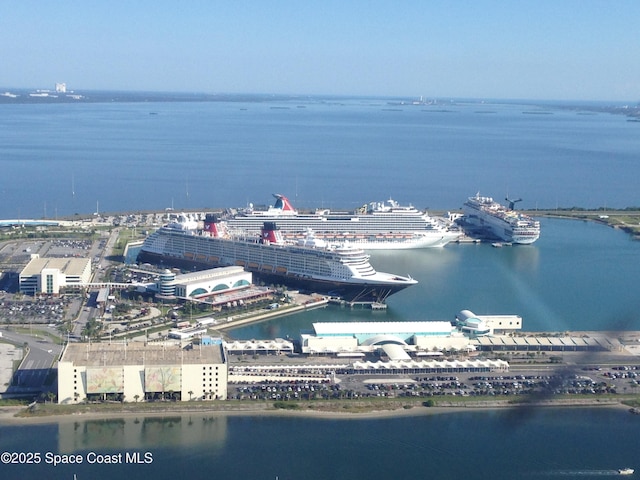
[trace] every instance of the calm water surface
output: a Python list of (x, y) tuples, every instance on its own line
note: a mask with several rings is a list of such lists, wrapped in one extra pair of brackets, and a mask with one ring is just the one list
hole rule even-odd
[(364, 203), (392, 198), (424, 208), (455, 209), (477, 191), (501, 199), (507, 195), (523, 197), (523, 208), (552, 208), (556, 206), (621, 207), (640, 205), (636, 180), (640, 175), (638, 123), (627, 122), (625, 116), (602, 113), (582, 116), (579, 111), (522, 105), (454, 104), (443, 106), (401, 106), (390, 109), (385, 99), (331, 102), (308, 99), (298, 101), (159, 103), (34, 104), (0, 105), (0, 218), (56, 216), (103, 211), (151, 210), (240, 206), (271, 202), (271, 193), (287, 193), (299, 208), (356, 208)]
[[(63, 421), (58, 424), (22, 427), (0, 427), (0, 450), (82, 454), (85, 463), (79, 466), (25, 465), (2, 465), (0, 470), (4, 479), (42, 478), (71, 479), (76, 472), (78, 479), (142, 478), (191, 478), (320, 479), (387, 478), (497, 479), (611, 476), (622, 466), (633, 466), (638, 457), (637, 432), (640, 420), (623, 410), (593, 409), (550, 410), (517, 410), (485, 411), (385, 419), (352, 419), (348, 420), (264, 417), (185, 416), (166, 419), (144, 418), (115, 421)], [(149, 464), (92, 465), (86, 463), (89, 453), (113, 454), (132, 452), (151, 453), (153, 461)]]

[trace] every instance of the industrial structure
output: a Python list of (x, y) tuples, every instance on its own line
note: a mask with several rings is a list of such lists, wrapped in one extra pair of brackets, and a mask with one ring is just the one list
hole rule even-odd
[(175, 344), (109, 343), (67, 343), (58, 365), (58, 403), (65, 404), (96, 400), (112, 400), (126, 402), (135, 402), (147, 400), (206, 400), (227, 399), (228, 366), (221, 340), (207, 345), (181, 347)]

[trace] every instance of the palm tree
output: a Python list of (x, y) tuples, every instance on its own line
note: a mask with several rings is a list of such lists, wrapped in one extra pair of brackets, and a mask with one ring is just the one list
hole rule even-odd
[(190, 390), (191, 391), (187, 392), (189, 394), (189, 398), (190, 402), (192, 399), (192, 395), (193, 397), (194, 392)]
[(135, 395), (134, 396), (135, 402), (137, 403), (140, 397), (141, 396), (137, 394)]

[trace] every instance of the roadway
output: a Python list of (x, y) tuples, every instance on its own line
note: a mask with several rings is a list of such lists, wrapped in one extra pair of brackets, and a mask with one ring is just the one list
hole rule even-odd
[(36, 335), (23, 334), (8, 330), (2, 329), (2, 336), (3, 340), (21, 346), (27, 343), (29, 347), (28, 352), (21, 363), (20, 368), (15, 372), (13, 385), (7, 388), (7, 393), (24, 393), (29, 392), (38, 393), (49, 389), (44, 384), (54, 363), (60, 355), (63, 347), (53, 342), (50, 338)]

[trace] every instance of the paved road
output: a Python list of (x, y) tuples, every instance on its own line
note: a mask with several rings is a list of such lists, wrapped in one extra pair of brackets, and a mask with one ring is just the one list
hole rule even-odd
[(29, 352), (21, 364), (19, 369), (14, 376), (15, 380), (14, 384), (10, 390), (15, 392), (24, 391), (41, 391), (46, 388), (44, 384), (51, 367), (60, 354), (63, 347), (54, 343), (45, 337), (36, 337), (2, 329), (2, 333), (4, 339), (21, 346), (27, 342), (29, 346)]

